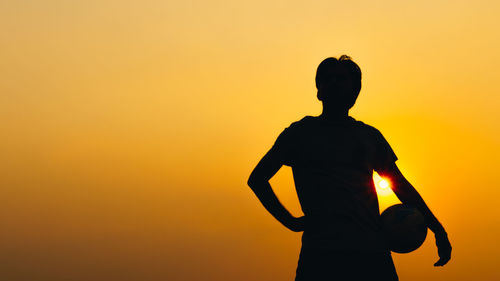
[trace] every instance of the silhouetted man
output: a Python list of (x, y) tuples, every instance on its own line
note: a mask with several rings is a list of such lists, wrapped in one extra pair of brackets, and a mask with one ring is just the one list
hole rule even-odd
[[(259, 162), (249, 177), (248, 184), (268, 211), (286, 227), (295, 232), (304, 231), (302, 235), (302, 245), (296, 272), (296, 281), (335, 280), (398, 280), (390, 252), (382, 234), (378, 201), (372, 176), (374, 170), (383, 177), (390, 179), (392, 189), (402, 202), (417, 207), (425, 217), (429, 229), (434, 232), (440, 259), (434, 265), (441, 266), (447, 263), (451, 256), (451, 246), (444, 228), (434, 216), (418, 193), (402, 174), (395, 163), (397, 158), (387, 141), (378, 130), (349, 116), (348, 111), (355, 103), (361, 88), (361, 70), (348, 56), (344, 55), (339, 58), (328, 58), (321, 62), (317, 69), (316, 77), (317, 97), (323, 104), (323, 113), (319, 116), (307, 116), (299, 121), (294, 122), (281, 133), (272, 147)], [(291, 166), (298, 196), (304, 216), (297, 218), (292, 216), (280, 202), (271, 188), (269, 180), (284, 165)]]

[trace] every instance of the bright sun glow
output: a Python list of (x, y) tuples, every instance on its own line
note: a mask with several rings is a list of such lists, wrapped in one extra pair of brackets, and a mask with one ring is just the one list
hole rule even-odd
[(373, 178), (377, 192), (380, 195), (389, 195), (393, 192), (392, 191), (390, 187), (390, 183), (389, 180), (386, 179), (381, 177), (376, 173), (374, 173)]
[(378, 185), (381, 189), (385, 189), (389, 187), (389, 184), (387, 180), (383, 179), (378, 182)]

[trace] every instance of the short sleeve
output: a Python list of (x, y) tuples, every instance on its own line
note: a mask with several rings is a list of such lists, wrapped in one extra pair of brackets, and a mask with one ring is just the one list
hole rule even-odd
[(287, 127), (280, 133), (275, 142), (272, 149), (281, 160), (284, 165), (288, 166), (292, 166), (294, 158), (294, 151), (296, 146), (295, 141), (291, 127)]
[(397, 161), (398, 159), (392, 148), (384, 137), (380, 132), (381, 131), (376, 130), (375, 139), (375, 157), (374, 161), (373, 166), (376, 171), (379, 171)]

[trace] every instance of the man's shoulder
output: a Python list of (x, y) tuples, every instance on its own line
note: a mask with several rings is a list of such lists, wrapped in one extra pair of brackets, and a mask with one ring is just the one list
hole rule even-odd
[(371, 125), (364, 123), (363, 121), (357, 120), (353, 118), (353, 120), (358, 128), (371, 134), (380, 134), (380, 132), (378, 129)]
[[(287, 131), (292, 132), (303, 133), (307, 130), (320, 126), (321, 121), (317, 116), (313, 116), (307, 115), (299, 120), (291, 122), (289, 126), (287, 127)], [(382, 133), (378, 129), (371, 125), (367, 124), (364, 122), (356, 119), (348, 115), (348, 118), (341, 122), (335, 125), (351, 127), (363, 132), (371, 136), (375, 135), (379, 135)]]
[(314, 117), (309, 115), (304, 117), (299, 120), (291, 122), (287, 129), (296, 130), (302, 129), (310, 126), (314, 121)]
[(296, 121), (291, 122), (281, 133), (279, 137), (279, 139), (285, 139), (289, 140), (294, 139), (298, 139), (303, 138), (306, 134), (307, 136), (308, 132), (312, 126), (311, 125), (313, 122), (313, 117), (311, 116), (306, 116), (301, 119)]
[(314, 121), (315, 118), (316, 117), (307, 115), (308, 116), (305, 116), (301, 119), (297, 121), (292, 122), (290, 126), (298, 127), (303, 126), (310, 124)]

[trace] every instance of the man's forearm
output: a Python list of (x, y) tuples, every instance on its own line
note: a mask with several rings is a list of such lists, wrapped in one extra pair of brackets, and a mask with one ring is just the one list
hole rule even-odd
[(403, 178), (395, 182), (396, 186), (395, 193), (402, 203), (410, 205), (418, 209), (423, 215), (426, 220), (428, 226), (430, 230), (437, 234), (442, 234), (446, 232), (441, 224), (433, 214), (426, 204), (423, 199), (413, 186), (405, 179)]
[(256, 195), (262, 204), (269, 212), (275, 218), (287, 228), (291, 228), (291, 224), (294, 218), (285, 207), (281, 203), (272, 189), (271, 185), (266, 180), (261, 182), (253, 183), (249, 183), (250, 187)]

